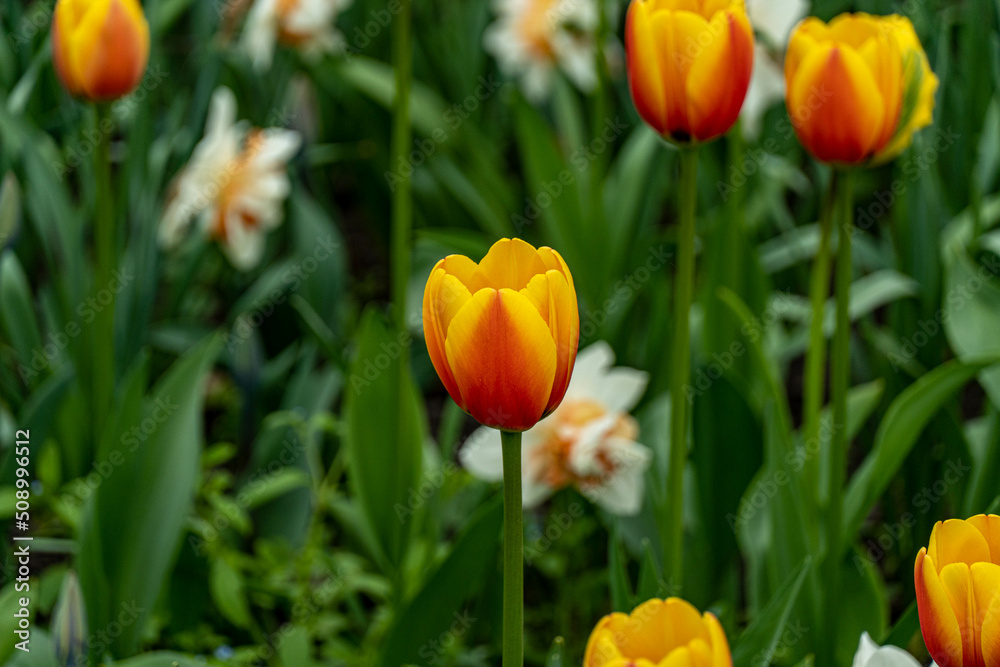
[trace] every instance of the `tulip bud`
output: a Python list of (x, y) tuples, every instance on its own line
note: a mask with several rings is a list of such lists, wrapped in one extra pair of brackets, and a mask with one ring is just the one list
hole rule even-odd
[(459, 406), (483, 425), (507, 431), (527, 431), (562, 402), (575, 363), (579, 333), (579, 313), (572, 275), (559, 253), (545, 246), (538, 249), (519, 239), (498, 241), (478, 265), (466, 256), (452, 255), (438, 262), (428, 279), (423, 302), (423, 328), (430, 358), (448, 392)]
[(792, 34), (786, 56), (785, 69), (788, 111), (800, 141), (819, 161), (848, 165), (885, 162), (896, 156), (910, 144), (915, 131), (931, 123), (937, 81), (909, 19), (897, 15), (883, 17), (864, 14), (842, 14), (827, 24), (813, 17), (805, 19)]
[(86, 644), (88, 633), (86, 612), (78, 579), (74, 571), (69, 571), (65, 576), (55, 608), (51, 628), (55, 650), (60, 665), (74, 665), (83, 664), (87, 649)]
[(921, 629), (928, 651), (940, 667), (985, 667), (1000, 664), (1000, 546), (1000, 515), (979, 515), (966, 520), (951, 520), (937, 523), (932, 532), (928, 547), (920, 550), (915, 563), (915, 586)]
[(111, 101), (127, 95), (139, 84), (145, 71), (149, 53), (149, 27), (138, 0), (58, 0), (54, 13), (52, 43), (54, 61), (57, 74), (66, 89), (73, 95), (92, 101)]
[(754, 37), (742, 0), (633, 0), (627, 13), (625, 38), (630, 89), (635, 106), (642, 119), (666, 139), (683, 144), (705, 142), (717, 137), (729, 130), (738, 118), (751, 78), (754, 54)]
[(609, 667), (627, 665), (669, 665), (673, 667), (699, 667), (705, 665), (732, 667), (732, 660), (729, 645), (723, 629), (714, 615), (707, 612), (702, 616), (690, 603), (678, 598), (670, 598), (666, 600), (652, 599), (638, 606), (631, 614), (614, 613), (602, 618), (591, 635), (587, 645), (583, 667)]

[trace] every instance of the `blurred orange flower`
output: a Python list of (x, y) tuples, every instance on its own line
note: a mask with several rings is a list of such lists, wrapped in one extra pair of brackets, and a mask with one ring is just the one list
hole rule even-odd
[(978, 515), (966, 520), (950, 520), (937, 523), (932, 532), (928, 547), (920, 550), (915, 562), (915, 585), (921, 629), (928, 651), (940, 667), (990, 667), (1000, 664), (1000, 549), (1000, 515)]
[(110, 101), (128, 94), (139, 84), (145, 71), (149, 54), (149, 29), (139, 0), (58, 0), (54, 11), (52, 44), (55, 69), (64, 86), (71, 94), (93, 101)]
[(722, 627), (714, 615), (708, 612), (702, 615), (689, 603), (679, 598), (669, 598), (665, 600), (653, 599), (638, 606), (631, 614), (614, 613), (602, 618), (592, 633), (586, 649), (583, 667), (655, 667), (660, 664), (675, 667), (731, 667), (732, 661), (729, 645)]
[(793, 125), (802, 144), (818, 159), (825, 162), (843, 164), (880, 163), (895, 157), (911, 143), (913, 132), (931, 123), (938, 80), (931, 70), (926, 56), (909, 19), (895, 15), (882, 17), (865, 14), (842, 14), (826, 24), (813, 16), (804, 20), (792, 35), (786, 56), (785, 69), (787, 92), (786, 102)]
[(423, 304), (423, 328), (430, 357), (443, 383), (456, 403), (483, 425), (506, 431), (526, 431), (560, 404), (568, 386), (576, 358), (579, 332), (579, 312), (572, 276), (561, 255), (546, 246), (538, 249), (519, 239), (498, 240), (479, 264), (464, 256), (454, 254), (436, 263), (426, 286)]
[(678, 143), (695, 143), (708, 141), (728, 131), (737, 120), (750, 82), (754, 56), (754, 34), (746, 14), (743, 0), (633, 0), (628, 10), (625, 34), (629, 81), (632, 97), (639, 115), (662, 136)]

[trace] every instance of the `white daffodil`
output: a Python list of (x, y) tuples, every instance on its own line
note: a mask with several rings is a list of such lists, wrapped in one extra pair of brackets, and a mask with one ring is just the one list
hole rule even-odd
[(762, 118), (772, 105), (785, 100), (785, 83), (782, 62), (789, 35), (794, 26), (808, 14), (809, 0), (747, 0), (746, 5), (751, 22), (761, 39), (756, 40), (755, 48), (754, 67), (749, 88), (741, 112), (744, 134), (751, 139), (759, 135)]
[(234, 266), (242, 270), (250, 269), (258, 263), (263, 253), (265, 233), (281, 224), (283, 214), (283, 203), (291, 189), (286, 165), (302, 143), (297, 132), (276, 128), (261, 130), (236, 122), (236, 98), (228, 88), (220, 88), (214, 93), (209, 110), (205, 136), (196, 147), (189, 162), (177, 178), (159, 228), (159, 239), (162, 247), (173, 247), (182, 239), (194, 219), (206, 235), (217, 240)]
[(560, 68), (575, 85), (585, 92), (592, 91), (597, 82), (595, 40), (594, 34), (598, 23), (598, 9), (596, 0), (494, 0), (494, 10), (498, 18), (487, 29), (484, 35), (484, 46), (496, 59), (501, 69), (509, 76), (519, 78), (525, 95), (532, 101), (541, 101), (547, 96), (555, 69)]
[[(607, 342), (598, 342), (579, 353), (573, 375), (562, 403), (553, 413), (522, 435), (522, 480), (523, 502), (527, 508), (536, 505), (561, 488), (574, 485), (587, 497), (610, 512), (619, 515), (635, 515), (642, 507), (644, 474), (652, 458), (651, 450), (636, 442), (639, 426), (629, 414), (644, 393), (648, 380), (648, 374), (631, 368), (613, 367), (614, 354)], [(472, 435), (459, 453), (461, 464), (473, 475), (486, 481), (502, 482), (502, 451), (499, 430), (481, 428)]]
[[(893, 646), (881, 647), (874, 642), (866, 631), (861, 636), (858, 648), (853, 661), (853, 667), (921, 667), (920, 663), (908, 653), (897, 647)], [(930, 667), (937, 667), (933, 662)]]
[(259, 71), (270, 67), (277, 42), (299, 49), (307, 58), (316, 59), (322, 54), (344, 49), (344, 37), (335, 27), (336, 17), (350, 4), (350, 0), (255, 0), (248, 16), (243, 38), (243, 44)]

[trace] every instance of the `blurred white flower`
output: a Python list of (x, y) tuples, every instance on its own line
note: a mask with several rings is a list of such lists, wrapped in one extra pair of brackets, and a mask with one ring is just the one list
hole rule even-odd
[[(853, 661), (853, 667), (921, 667), (920, 663), (908, 653), (897, 647), (893, 646), (879, 647), (866, 632), (861, 636), (858, 648)], [(934, 662), (930, 667), (935, 667)]]
[(485, 30), (484, 46), (496, 59), (500, 67), (508, 76), (520, 78), (522, 90), (531, 101), (541, 101), (548, 95), (555, 68), (560, 68), (577, 87), (586, 92), (592, 91), (597, 82), (595, 40), (594, 34), (598, 23), (598, 9), (596, 0), (494, 0), (494, 10), (498, 18)]
[(177, 178), (159, 228), (159, 239), (162, 246), (170, 248), (179, 243), (193, 220), (197, 219), (199, 228), (208, 236), (217, 240), (234, 266), (242, 270), (250, 269), (258, 263), (263, 253), (266, 232), (278, 226), (282, 220), (284, 201), (291, 189), (286, 165), (302, 143), (297, 132), (276, 128), (261, 130), (236, 122), (236, 100), (229, 88), (217, 89), (212, 98), (204, 137), (196, 147), (189, 162)]
[[(620, 515), (634, 515), (642, 508), (644, 475), (652, 457), (650, 450), (637, 442), (638, 428), (636, 421), (628, 414), (644, 393), (648, 380), (647, 373), (629, 368), (613, 368), (614, 354), (607, 342), (598, 342), (579, 353), (574, 372), (562, 404), (549, 416), (522, 435), (522, 489), (524, 506), (533, 507), (561, 488), (573, 485), (588, 498), (612, 513)], [(483, 427), (476, 431), (459, 453), (461, 464), (473, 475), (486, 481), (502, 481), (502, 451), (499, 431)]]
[(259, 71), (270, 68), (277, 41), (299, 49), (305, 57), (314, 59), (323, 54), (343, 49), (345, 44), (343, 36), (335, 27), (335, 21), (339, 13), (350, 4), (350, 0), (255, 0), (247, 19), (243, 37), (243, 46), (250, 55)]
[(744, 135), (752, 139), (759, 135), (762, 118), (772, 105), (784, 100), (785, 94), (785, 82), (782, 61), (790, 33), (796, 24), (806, 16), (809, 10), (809, 0), (747, 0), (746, 5), (751, 22), (761, 39), (756, 40), (753, 72), (749, 88), (741, 112)]

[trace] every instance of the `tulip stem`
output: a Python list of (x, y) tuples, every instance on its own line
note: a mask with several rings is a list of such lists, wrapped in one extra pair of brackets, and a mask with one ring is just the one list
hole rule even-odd
[[(826, 342), (823, 329), (826, 300), (829, 294), (831, 265), (830, 242), (836, 200), (840, 178), (837, 171), (833, 171), (827, 195), (822, 204), (819, 221), (820, 231), (819, 245), (812, 267), (810, 283), (811, 316), (805, 374), (802, 444), (809, 451), (818, 451), (808, 448), (818, 442), (820, 427), (820, 415), (824, 395), (826, 356)], [(807, 463), (807, 487), (818, 491), (819, 467), (817, 457), (812, 457)]]
[(842, 554), (840, 535), (843, 510), (843, 490), (846, 480), (847, 452), (849, 444), (847, 433), (847, 396), (850, 379), (850, 324), (849, 311), (850, 291), (853, 274), (852, 256), (853, 216), (853, 185), (851, 172), (844, 171), (838, 186), (835, 210), (839, 226), (835, 289), (836, 309), (836, 327), (833, 340), (831, 362), (833, 417), (829, 473), (829, 501), (826, 525), (828, 550), (824, 580), (826, 593), (825, 635), (831, 643), (822, 662), (833, 666), (838, 619), (843, 612), (840, 602), (839, 591)]
[(696, 148), (682, 148), (680, 154), (679, 217), (674, 302), (674, 325), (673, 348), (671, 358), (672, 370), (670, 387), (671, 395), (670, 462), (668, 471), (665, 543), (664, 548), (665, 564), (664, 571), (671, 589), (677, 590), (681, 587), (683, 575), (683, 477), (687, 455), (687, 431), (688, 403), (685, 390), (689, 383), (691, 361), (689, 315), (693, 290), (695, 254), (695, 213), (696, 207), (698, 154)]
[(501, 431), (503, 468), (504, 535), (503, 546), (503, 642), (502, 667), (520, 667), (523, 663), (523, 532), (521, 447), (522, 433)]
[(400, 0), (400, 11), (394, 20), (393, 51), (393, 61), (395, 72), (395, 96), (393, 112), (391, 169), (397, 178), (392, 179), (390, 187), (392, 195), (392, 221), (391, 252), (392, 262), (391, 295), (395, 319), (401, 331), (406, 329), (406, 302), (407, 288), (410, 275), (410, 246), (412, 230), (412, 205), (410, 173), (413, 168), (405, 169), (412, 141), (412, 131), (410, 117), (410, 94), (412, 75), (412, 51), (411, 28), (412, 0)]
[(95, 128), (98, 144), (94, 152), (94, 162), (96, 185), (94, 232), (95, 262), (94, 298), (104, 307), (96, 313), (93, 341), (94, 345), (93, 372), (94, 391), (92, 416), (94, 429), (94, 450), (100, 445), (105, 420), (110, 411), (113, 399), (115, 371), (114, 321), (115, 305), (115, 293), (109, 287), (116, 264), (116, 237), (113, 196), (111, 184), (110, 139), (109, 130), (111, 126), (110, 109), (108, 105), (100, 104), (95, 107)]

